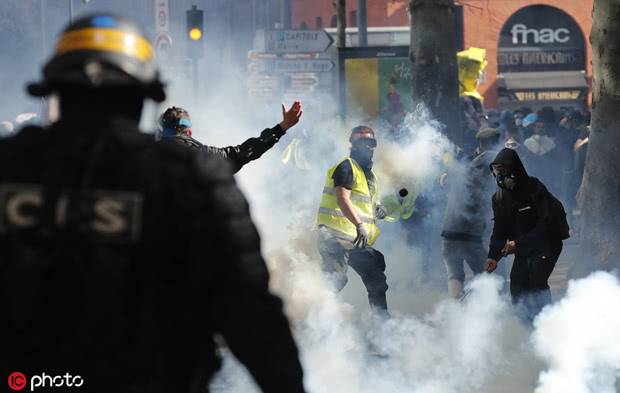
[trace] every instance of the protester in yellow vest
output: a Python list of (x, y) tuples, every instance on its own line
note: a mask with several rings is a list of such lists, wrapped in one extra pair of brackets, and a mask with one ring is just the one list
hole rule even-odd
[(365, 125), (352, 128), (350, 140), (352, 146), (350, 155), (328, 170), (320, 206), (317, 217), (317, 222), (319, 229), (319, 251), (322, 257), (322, 268), (333, 280), (337, 291), (341, 290), (347, 283), (347, 267), (351, 266), (360, 276), (368, 292), (369, 303), (373, 311), (380, 315), (388, 316), (386, 294), (388, 288), (384, 272), (386, 267), (383, 254), (372, 247), (380, 233), (375, 220), (385, 218), (386, 210), (379, 203), (379, 195), (378, 178), (372, 170), (372, 161), (374, 150), (377, 144), (373, 130)]
[(460, 103), (462, 114), (461, 119), (465, 139), (461, 146), (468, 154), (472, 154), (477, 144), (475, 140), (475, 136), (477, 132), (488, 124), (484, 111), (483, 104), (484, 98), (477, 90), (480, 80), (482, 79), (484, 70), (487, 65), (486, 54), (486, 49), (472, 47), (457, 54), (460, 91)]

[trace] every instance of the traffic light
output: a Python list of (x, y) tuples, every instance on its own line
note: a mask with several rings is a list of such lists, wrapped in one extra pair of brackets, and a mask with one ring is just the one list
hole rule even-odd
[(204, 52), (203, 38), (204, 36), (204, 14), (203, 10), (198, 9), (196, 5), (193, 5), (191, 9), (186, 11), (187, 26), (186, 33), (188, 41), (188, 54), (190, 58), (199, 58), (203, 56)]

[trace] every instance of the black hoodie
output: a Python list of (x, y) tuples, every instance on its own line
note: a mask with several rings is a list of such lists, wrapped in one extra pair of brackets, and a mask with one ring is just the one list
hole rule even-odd
[(488, 257), (497, 260), (502, 258), (501, 250), (509, 239), (516, 241), (516, 256), (535, 256), (561, 244), (561, 240), (568, 238), (568, 227), (562, 205), (547, 189), (544, 184), (537, 179), (528, 175), (518, 155), (514, 150), (506, 148), (500, 151), (491, 165), (498, 164), (510, 165), (514, 168), (516, 177), (516, 186), (514, 190), (499, 189), (494, 195), (492, 201), (494, 216), (494, 226), (491, 238)]

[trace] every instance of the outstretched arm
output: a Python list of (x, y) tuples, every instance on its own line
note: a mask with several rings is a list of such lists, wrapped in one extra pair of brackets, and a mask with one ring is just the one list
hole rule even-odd
[(299, 101), (295, 101), (288, 111), (283, 104), (282, 109), (283, 120), (271, 129), (266, 129), (262, 131), (259, 137), (249, 138), (240, 145), (221, 148), (207, 146), (205, 149), (212, 154), (220, 156), (229, 159), (233, 167), (234, 173), (238, 172), (244, 165), (259, 158), (276, 144), (285, 133), (289, 129), (298, 123), (303, 112)]

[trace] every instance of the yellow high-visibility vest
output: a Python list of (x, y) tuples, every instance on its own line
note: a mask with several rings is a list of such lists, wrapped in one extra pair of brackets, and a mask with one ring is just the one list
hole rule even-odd
[(371, 171), (374, 181), (374, 190), (369, 190), (367, 180), (363, 170), (355, 160), (349, 157), (329, 169), (327, 173), (320, 206), (317, 217), (317, 224), (328, 228), (338, 237), (352, 241), (356, 238), (357, 232), (354, 224), (345, 217), (338, 204), (336, 195), (334, 182), (332, 177), (337, 167), (346, 160), (350, 162), (353, 173), (353, 184), (351, 192), (351, 201), (357, 213), (369, 235), (368, 244), (373, 245), (381, 232), (376, 224), (374, 209), (377, 201), (376, 199), (379, 194), (378, 187), (378, 179), (374, 172)]
[(408, 220), (413, 214), (415, 210), (415, 203), (417, 196), (412, 191), (405, 198), (399, 198), (396, 193), (385, 196), (382, 200), (382, 204), (388, 212), (385, 218), (386, 222), (395, 222), (401, 220)]

